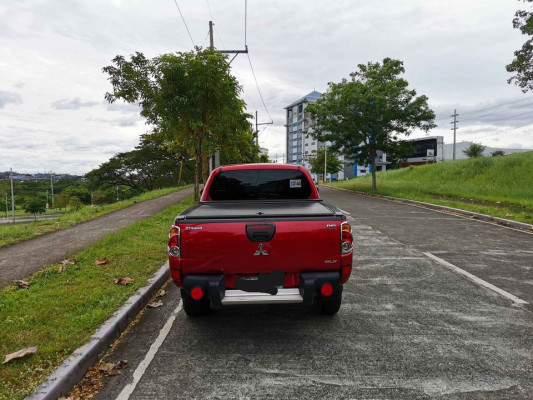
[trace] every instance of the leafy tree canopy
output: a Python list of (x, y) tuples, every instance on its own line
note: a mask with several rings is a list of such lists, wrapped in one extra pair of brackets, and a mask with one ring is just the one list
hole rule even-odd
[(405, 146), (398, 146), (399, 134), (409, 135), (416, 127), (427, 131), (435, 126), (434, 121), (435, 115), (428, 105), (426, 96), (417, 96), (415, 90), (408, 88), (408, 82), (399, 76), (405, 72), (402, 61), (386, 58), (382, 62), (358, 64), (358, 70), (350, 74), (351, 80), (344, 79), (339, 83), (330, 83), (327, 93), (313, 104), (306, 106), (314, 121), (310, 133), (323, 141), (332, 141), (332, 149), (352, 158), (357, 151), (358, 162), (372, 165), (372, 187), (376, 188), (376, 153), (379, 149), (392, 157), (397, 157), (399, 153), (405, 150)]
[(207, 157), (218, 149), (222, 151), (226, 149), (237, 151), (235, 144), (250, 132), (249, 115), (244, 112), (245, 102), (239, 98), (242, 88), (230, 73), (230, 69), (226, 56), (215, 50), (196, 47), (194, 51), (163, 55), (148, 60), (143, 54), (138, 52), (131, 56), (129, 61), (122, 56), (115, 57), (111, 66), (104, 67), (103, 71), (108, 74), (114, 90), (105, 96), (109, 103), (121, 99), (129, 103), (140, 104), (141, 114), (153, 128), (153, 132), (165, 139), (169, 150), (190, 152), (195, 160), (194, 174), (195, 190), (195, 199), (199, 200), (199, 177), (202, 160), (206, 177)]
[[(530, 37), (523, 45), (521, 49), (515, 51), (514, 54), (515, 58), (511, 63), (506, 66), (507, 71), (515, 74), (508, 80), (508, 83), (514, 83), (521, 88), (524, 93), (530, 90), (533, 90), (533, 12), (529, 12), (525, 10), (519, 10), (515, 13), (515, 17), (513, 20), (513, 27), (520, 30), (522, 34), (526, 35)], [(533, 0), (522, 0), (525, 2), (533, 2)]]
[(485, 149), (485, 146), (482, 145), (478, 143), (472, 143), (465, 149), (461, 151), (469, 158), (481, 157), (482, 156)]
[(339, 160), (339, 153), (334, 151), (327, 150), (325, 155), (325, 149), (319, 149), (316, 154), (316, 156), (309, 159), (309, 163), (311, 168), (311, 172), (315, 174), (319, 174), (324, 176), (324, 168), (326, 163), (326, 173), (334, 174), (342, 170), (344, 166), (342, 161)]
[(177, 184), (177, 180), (180, 161), (187, 160), (188, 155), (184, 152), (179, 156), (166, 150), (158, 136), (154, 135), (146, 135), (142, 137), (141, 142), (133, 151), (120, 153), (114, 156), (108, 161), (102, 164), (98, 168), (87, 173), (86, 176), (90, 181), (93, 188), (103, 184), (124, 186), (135, 192), (141, 192), (147, 190), (151, 190), (168, 185)]
[(45, 200), (44, 200), (40, 198), (34, 198), (24, 204), (24, 211), (28, 214), (33, 214), (36, 221), (36, 217), (38, 213), (39, 214), (46, 212), (46, 207)]

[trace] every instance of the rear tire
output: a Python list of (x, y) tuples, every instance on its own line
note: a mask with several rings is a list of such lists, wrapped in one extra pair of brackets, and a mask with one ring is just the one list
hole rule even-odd
[(339, 310), (342, 303), (342, 294), (343, 286), (339, 286), (333, 295), (336, 297), (330, 298), (324, 298), (324, 297), (317, 299), (318, 313), (322, 315), (335, 315)]
[(209, 314), (210, 310), (210, 300), (207, 299), (197, 300), (192, 299), (185, 290), (181, 289), (181, 293), (183, 308), (187, 315), (191, 317), (205, 316), (205, 315)]

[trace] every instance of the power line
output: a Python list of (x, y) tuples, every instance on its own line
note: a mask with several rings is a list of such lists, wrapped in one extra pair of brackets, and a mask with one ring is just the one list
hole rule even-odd
[(270, 125), (267, 125), (267, 130), (265, 138), (263, 139), (266, 143), (266, 141), (268, 138), (269, 132), (270, 134)]
[(265, 110), (267, 114), (273, 123), (273, 120), (271, 116), (270, 115), (263, 98), (254, 70), (252, 64), (251, 59), (249, 55), (249, 52), (245, 53), (247, 54), (249, 62), (251, 69), (256, 85), (258, 92)]
[(202, 47), (204, 46), (206, 42), (208, 37), (209, 37), (210, 31), (208, 30), (205, 38), (204, 39), (202, 46)]
[(177, 2), (177, 0), (174, 0), (174, 4), (175, 3), (177, 7), (183, 22), (190, 38), (192, 43), (194, 47), (196, 46), (189, 30), (185, 20), (179, 6)]

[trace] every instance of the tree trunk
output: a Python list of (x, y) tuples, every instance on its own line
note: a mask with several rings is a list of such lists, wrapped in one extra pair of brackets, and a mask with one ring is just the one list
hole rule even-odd
[(202, 181), (205, 183), (207, 181), (209, 170), (209, 157), (207, 153), (206, 152), (202, 152)]
[(195, 201), (199, 201), (200, 197), (199, 184), (199, 174), (200, 170), (201, 152), (201, 139), (198, 135), (196, 141), (195, 158), (194, 181), (194, 197)]
[(372, 190), (376, 190), (377, 189), (376, 176), (376, 155), (374, 154), (372, 154), (371, 158), (372, 176)]

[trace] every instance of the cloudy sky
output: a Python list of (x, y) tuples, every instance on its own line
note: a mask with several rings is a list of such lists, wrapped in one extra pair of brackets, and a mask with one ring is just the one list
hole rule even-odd
[[(458, 140), (474, 140), (492, 147), (533, 148), (533, 93), (523, 94), (520, 89), (506, 83), (509, 76), (505, 68), (525, 39), (511, 24), (515, 10), (525, 7), (521, 2), (509, 0), (365, 0), (248, 0), (247, 41), (250, 57), (266, 107), (262, 103), (246, 55), (239, 55), (232, 64), (233, 73), (244, 87), (244, 97), (250, 113), (259, 112), (259, 122), (275, 121), (273, 126), (265, 125), (259, 137), (260, 143), (281, 160), (284, 149), (284, 107), (313, 90), (325, 91), (329, 81), (337, 82), (356, 69), (358, 64), (390, 57), (404, 61), (406, 79), (417, 92), (428, 96), (439, 125), (430, 135), (444, 135), (445, 144), (452, 142), (451, 115), (456, 108), (459, 118)], [(245, 42), (245, 0), (0, 0), (0, 171), (10, 170), (32, 173), (50, 171), (82, 174), (96, 167), (118, 152), (131, 150), (148, 128), (140, 117), (137, 106), (117, 103), (108, 105), (103, 95), (112, 88), (102, 70), (118, 54), (127, 56), (138, 50), (150, 58), (165, 53), (190, 50), (193, 45), (207, 46), (208, 20), (215, 22), (215, 46), (220, 49), (243, 49)], [(190, 38), (180, 16), (178, 5), (190, 31)], [(412, 137), (424, 136), (415, 132)]]

